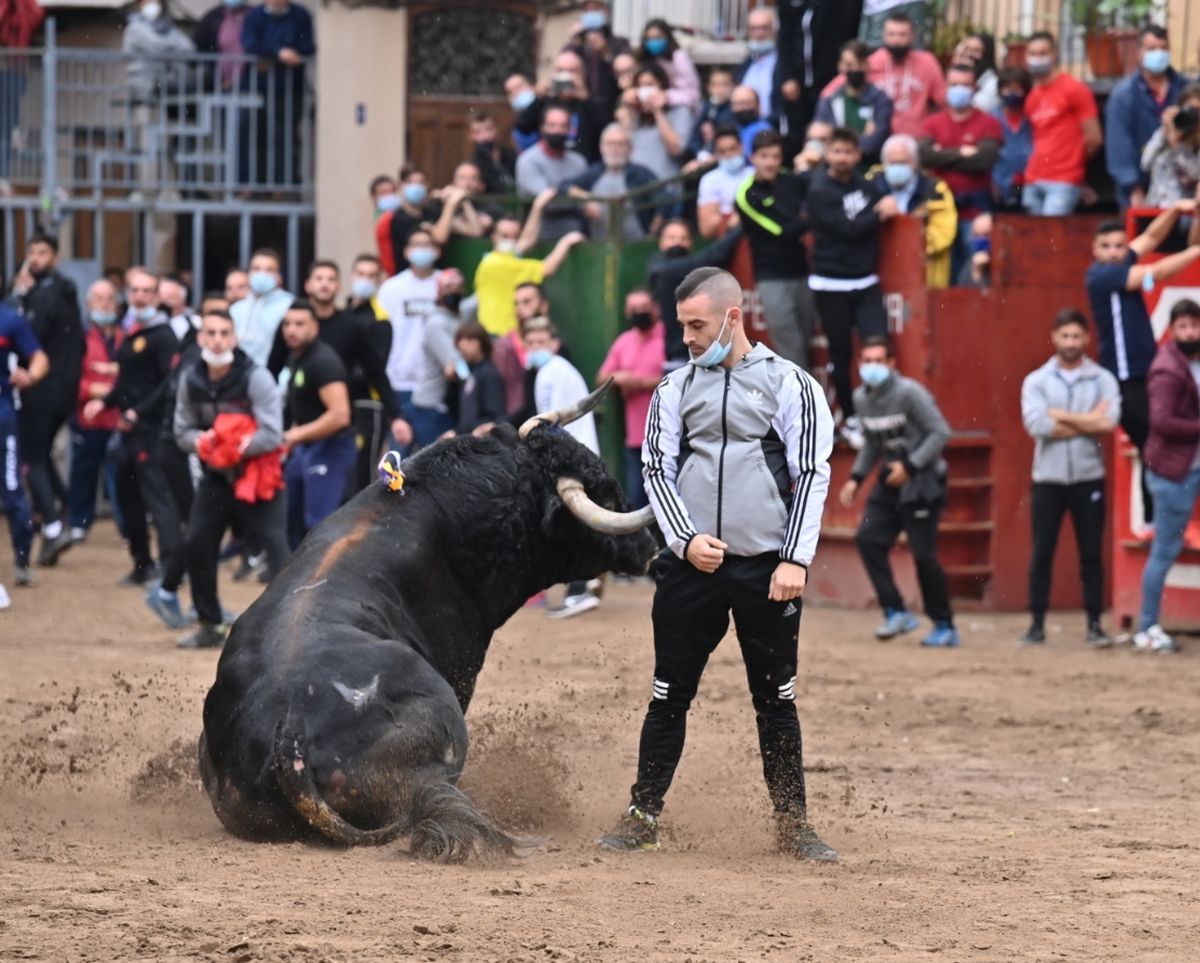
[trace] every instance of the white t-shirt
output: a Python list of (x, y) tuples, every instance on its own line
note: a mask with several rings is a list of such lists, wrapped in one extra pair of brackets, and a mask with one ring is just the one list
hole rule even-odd
[(434, 274), (420, 279), (410, 268), (387, 280), (381, 287), (377, 296), (378, 301), (389, 317), (393, 328), (393, 339), (387, 363), (387, 373), (393, 389), (397, 391), (412, 391), (420, 381), (424, 359), (424, 318), (437, 307), (437, 283)]
[[(537, 371), (534, 386), (534, 398), (536, 409), (539, 414), (573, 405), (585, 398), (589, 392), (584, 378), (572, 364), (562, 357), (555, 355)], [(565, 430), (594, 453), (599, 455), (599, 444), (593, 415), (589, 412), (581, 418), (565, 426)]]
[(748, 164), (735, 174), (728, 174), (718, 166), (701, 177), (699, 184), (697, 200), (698, 205), (718, 203), (720, 215), (727, 216), (733, 211), (735, 196), (742, 183), (753, 174), (753, 168)]

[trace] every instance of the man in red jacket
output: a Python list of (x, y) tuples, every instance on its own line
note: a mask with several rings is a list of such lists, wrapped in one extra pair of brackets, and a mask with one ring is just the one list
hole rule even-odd
[(1185, 298), (1171, 308), (1169, 338), (1162, 344), (1146, 376), (1150, 415), (1150, 429), (1144, 452), (1146, 479), (1155, 503), (1155, 534), (1143, 575), (1141, 613), (1133, 651), (1169, 654), (1178, 651), (1175, 642), (1159, 625), (1161, 601), (1167, 573), (1178, 557), (1200, 490), (1200, 304)]

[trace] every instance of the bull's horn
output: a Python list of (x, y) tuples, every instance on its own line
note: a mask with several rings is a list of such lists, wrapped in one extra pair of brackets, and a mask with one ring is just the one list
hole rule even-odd
[(653, 519), (653, 511), (649, 506), (635, 512), (618, 512), (603, 508), (589, 498), (582, 483), (572, 478), (560, 478), (557, 483), (557, 490), (568, 510), (583, 523), (594, 530), (610, 535), (625, 535), (634, 533), (648, 526)]
[(536, 415), (525, 421), (519, 430), (519, 437), (523, 439), (534, 429), (540, 425), (547, 424), (567, 425), (577, 420), (597, 407), (610, 389), (613, 382), (611, 378), (582, 400), (574, 405), (565, 408)]

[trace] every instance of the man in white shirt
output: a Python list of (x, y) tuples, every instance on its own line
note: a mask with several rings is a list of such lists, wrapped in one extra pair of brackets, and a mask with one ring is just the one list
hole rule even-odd
[(747, 17), (747, 40), (748, 56), (739, 69), (738, 83), (753, 88), (759, 96), (760, 119), (769, 120), (774, 112), (777, 83), (778, 56), (776, 35), (778, 26), (775, 11), (768, 6), (759, 6), (750, 11)]
[[(394, 393), (396, 408), (404, 418), (411, 419), (412, 393), (420, 379), (424, 358), (423, 352), (425, 319), (437, 306), (438, 290), (434, 267), (441, 253), (429, 230), (417, 229), (410, 234), (404, 253), (408, 267), (385, 282), (378, 291), (377, 300), (390, 319), (393, 329), (393, 337), (386, 370)], [(396, 448), (405, 454), (407, 446), (394, 439)]]
[(736, 127), (726, 126), (718, 129), (714, 136), (714, 149), (717, 165), (700, 178), (697, 201), (698, 226), (701, 235), (706, 238), (719, 237), (727, 230), (737, 226), (738, 218), (735, 212), (736, 194), (742, 183), (754, 173), (747, 164), (740, 135)]

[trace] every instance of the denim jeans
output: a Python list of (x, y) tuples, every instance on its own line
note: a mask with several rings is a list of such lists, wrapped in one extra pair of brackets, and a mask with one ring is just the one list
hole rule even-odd
[(1146, 468), (1145, 477), (1154, 499), (1155, 509), (1154, 523), (1155, 529), (1149, 557), (1143, 572), (1142, 587), (1142, 603), (1139, 626), (1143, 631), (1159, 622), (1162, 595), (1168, 572), (1182, 549), (1184, 535), (1200, 491), (1200, 468), (1193, 468), (1182, 482), (1171, 481)]
[(97, 484), (102, 472), (106, 492), (111, 503), (116, 507), (116, 476), (114, 459), (108, 456), (112, 432), (105, 429), (82, 429), (72, 420), (71, 429), (71, 450), (68, 486), (68, 520), (71, 528), (90, 529), (95, 517), (97, 493)]
[(1028, 213), (1040, 216), (1065, 216), (1073, 213), (1078, 204), (1081, 193), (1080, 186), (1062, 182), (1040, 181), (1024, 185), (1022, 193), (1022, 205)]
[(624, 462), (625, 494), (631, 510), (637, 510), (649, 504), (645, 491), (642, 470), (641, 447), (628, 446), (625, 451)]

